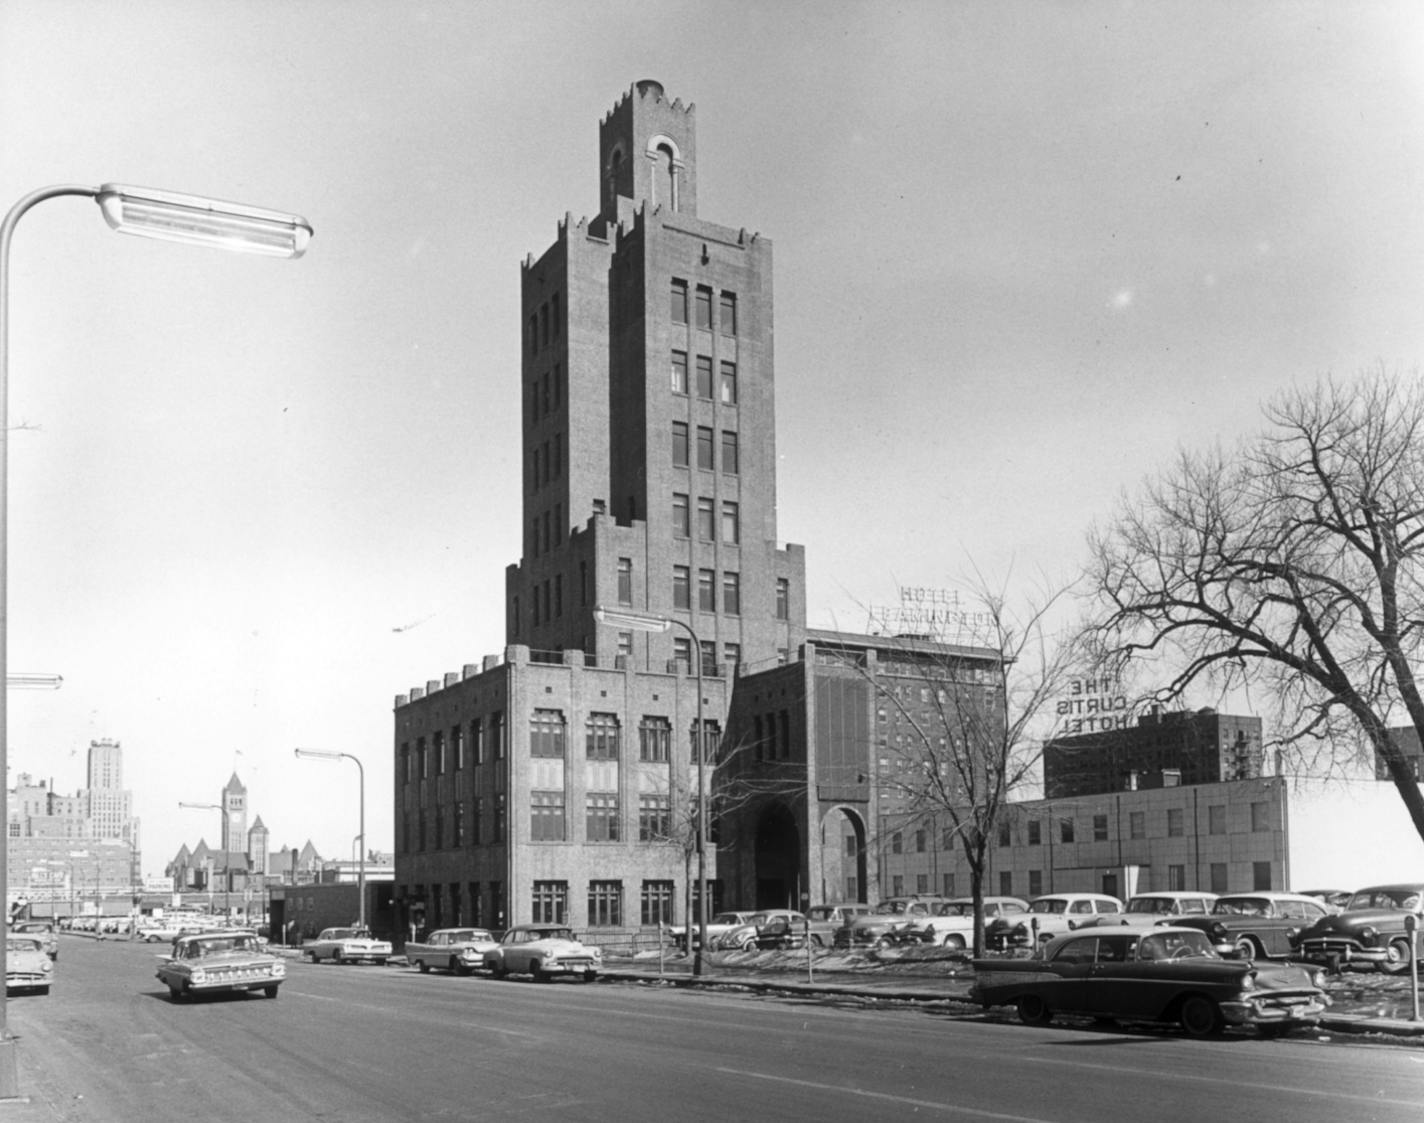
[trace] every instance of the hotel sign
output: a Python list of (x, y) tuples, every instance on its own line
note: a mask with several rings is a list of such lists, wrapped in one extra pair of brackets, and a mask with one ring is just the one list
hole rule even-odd
[(926, 636), (941, 642), (955, 642), (992, 643), (995, 631), (992, 613), (967, 607), (956, 590), (927, 587), (899, 587), (899, 605), (871, 607), (872, 620), (889, 633), (897, 635), (909, 634)]
[(1105, 677), (1090, 677), (1070, 680), (1066, 695), (1056, 702), (1057, 727), (1054, 735), (1058, 737), (1126, 728), (1133, 724), (1134, 714), (1126, 694), (1117, 680)]

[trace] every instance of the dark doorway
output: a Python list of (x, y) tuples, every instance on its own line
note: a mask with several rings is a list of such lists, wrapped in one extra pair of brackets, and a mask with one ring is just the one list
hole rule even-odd
[(755, 839), (756, 908), (802, 908), (801, 845), (798, 827), (791, 811), (783, 805), (777, 804), (766, 809), (758, 821)]

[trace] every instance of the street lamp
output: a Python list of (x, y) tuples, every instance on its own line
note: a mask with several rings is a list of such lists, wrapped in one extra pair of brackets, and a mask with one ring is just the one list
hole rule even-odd
[(358, 768), (360, 812), (358, 837), (362, 840), (358, 868), (358, 926), (366, 928), (365, 868), (364, 789), (364, 768), (361, 761), (355, 756), (344, 752), (312, 749), (294, 748), (294, 754), (299, 758), (305, 758), (338, 761), (344, 758), (353, 761)]
[[(229, 897), (231, 885), (229, 840), (230, 826), (229, 809), (224, 805), (218, 804), (179, 801), (179, 807), (185, 809), (218, 810), (222, 815), (222, 840), (224, 891), (224, 918), (230, 922), (230, 901)], [(209, 894), (209, 903), (211, 908), (211, 869), (208, 876)]]
[[(286, 258), (300, 257), (312, 236), (312, 225), (299, 216), (189, 195), (114, 184), (95, 187), (67, 184), (37, 189), (18, 200), (0, 223), (0, 680), (8, 682), (7, 666), (8, 452), (8, 354), (9, 250), (15, 228), (22, 216), (38, 203), (55, 197), (76, 196), (96, 199), (106, 221), (116, 232)], [(19, 1096), (14, 1040), (8, 1031), (4, 993), (0, 991), (0, 1100)], [(0, 775), (6, 775), (8, 749), (6, 691), (0, 690)], [(8, 844), (5, 831), (0, 831), (0, 901), (8, 897)], [(6, 968), (6, 949), (0, 941), (0, 974)]]
[(697, 761), (697, 833), (696, 840), (698, 903), (698, 942), (693, 961), (693, 975), (703, 975), (703, 956), (707, 938), (708, 889), (706, 871), (706, 830), (705, 737), (703, 725), (703, 685), (702, 648), (698, 636), (690, 625), (677, 618), (627, 609), (598, 606), (592, 611), (595, 621), (609, 626), (653, 633), (664, 633), (674, 627), (681, 627), (689, 634), (693, 650), (692, 659), (696, 674), (696, 730), (694, 743)]

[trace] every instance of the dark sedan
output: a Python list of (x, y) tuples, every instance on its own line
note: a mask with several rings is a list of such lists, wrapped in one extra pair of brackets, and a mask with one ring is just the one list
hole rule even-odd
[(1368, 966), (1389, 974), (1403, 974), (1410, 970), (1412, 955), (1407, 919), (1412, 915), (1417, 925), (1424, 912), (1424, 882), (1369, 887), (1353, 894), (1340, 913), (1322, 917), (1299, 935), (1295, 949), (1297, 958), (1335, 968), (1346, 966)]
[(1249, 959), (1286, 958), (1291, 954), (1293, 945), (1303, 930), (1328, 914), (1329, 910), (1320, 900), (1300, 894), (1269, 891), (1219, 896), (1208, 916), (1180, 917), (1174, 923), (1197, 928), (1206, 934), (1220, 954)]
[(1291, 965), (1261, 964), (1221, 958), (1201, 931), (1185, 927), (1136, 926), (1082, 930), (1054, 938), (1032, 959), (975, 959), (976, 982), (969, 997), (985, 1006), (1013, 1005), (1024, 1024), (1043, 1025), (1059, 1014), (1088, 1016), (1101, 1020), (1171, 1023), (1193, 1038), (1214, 1035), (1228, 1025), (1254, 1025), (1264, 1037), (1316, 1023), (1329, 1005), (1319, 972)]

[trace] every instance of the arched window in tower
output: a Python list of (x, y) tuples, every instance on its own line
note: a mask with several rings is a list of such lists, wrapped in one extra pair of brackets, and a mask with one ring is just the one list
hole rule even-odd
[(605, 175), (605, 206), (612, 208), (616, 203), (618, 185), (624, 158), (622, 147), (615, 147), (611, 154)]
[(669, 146), (663, 145), (658, 148), (658, 178), (666, 184), (666, 189), (669, 209), (675, 212), (679, 210), (678, 173), (678, 163), (673, 152)]
[(681, 203), (679, 180), (683, 165), (679, 150), (675, 142), (665, 135), (658, 135), (650, 138), (644, 155), (652, 165), (649, 189), (649, 203), (653, 208), (665, 204), (670, 211), (679, 211)]

